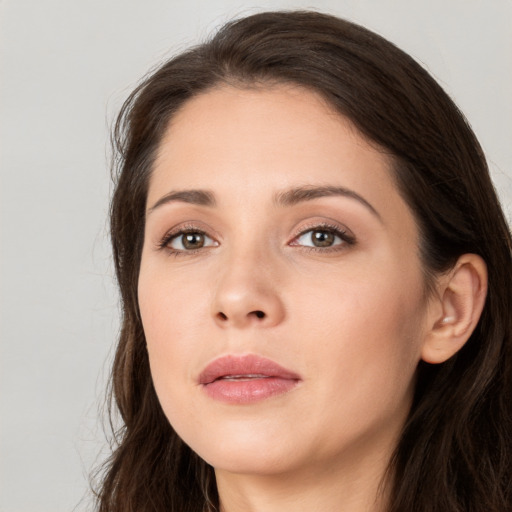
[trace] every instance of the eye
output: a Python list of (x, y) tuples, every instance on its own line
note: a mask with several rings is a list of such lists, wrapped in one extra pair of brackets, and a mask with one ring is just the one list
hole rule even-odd
[(180, 252), (193, 251), (199, 249), (218, 245), (218, 243), (201, 231), (197, 230), (189, 230), (171, 234), (164, 239), (161, 245), (169, 249), (174, 252)]
[(309, 247), (322, 249), (323, 248), (330, 248), (346, 244), (351, 245), (355, 243), (354, 237), (341, 229), (332, 227), (317, 227), (303, 232), (293, 241), (291, 245)]

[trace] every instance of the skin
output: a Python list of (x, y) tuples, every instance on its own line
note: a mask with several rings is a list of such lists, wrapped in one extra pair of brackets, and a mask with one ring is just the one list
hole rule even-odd
[[(314, 93), (291, 85), (249, 89), (217, 88), (188, 101), (173, 119), (162, 142), (150, 181), (145, 238), (139, 280), (139, 301), (156, 392), (170, 423), (189, 446), (214, 467), (223, 511), (383, 511), (387, 495), (377, 491), (411, 404), (415, 372), (434, 314), (427, 298), (418, 249), (418, 232), (413, 216), (395, 186), (389, 157), (368, 143), (347, 120), (335, 113)], [(208, 362), (227, 354), (257, 354), (268, 358), (300, 375), (300, 382), (289, 392), (250, 404), (226, 404), (208, 397), (197, 378)], [(341, 187), (361, 196), (331, 195), (285, 204), (276, 203), (276, 196), (296, 187)], [(194, 204), (192, 195), (171, 201), (161, 201), (168, 193), (194, 189), (207, 190), (215, 200), (215, 205)], [(322, 224), (320, 236), (333, 226), (348, 234), (333, 239), (332, 247), (313, 247), (310, 230)], [(179, 229), (205, 232), (204, 247), (186, 250)]]

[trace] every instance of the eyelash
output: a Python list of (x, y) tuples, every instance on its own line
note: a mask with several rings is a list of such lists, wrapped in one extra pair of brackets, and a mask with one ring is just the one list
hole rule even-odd
[(160, 250), (166, 250), (170, 255), (178, 257), (178, 256), (191, 255), (196, 253), (206, 248), (204, 247), (188, 250), (179, 250), (171, 248), (169, 244), (175, 239), (181, 236), (189, 234), (198, 234), (206, 237), (211, 238), (205, 231), (194, 226), (190, 225), (191, 226), (182, 226), (178, 229), (167, 232), (157, 245)]
[[(338, 226), (325, 223), (321, 223), (310, 226), (302, 230), (296, 235), (293, 238), (289, 245), (297, 247), (301, 247), (302, 250), (320, 252), (324, 253), (340, 251), (346, 245), (352, 246), (356, 244), (356, 239), (352, 234)], [(200, 251), (209, 247), (201, 247), (196, 249), (184, 250), (179, 250), (171, 248), (169, 244), (175, 239), (181, 236), (189, 234), (198, 234), (213, 239), (203, 230), (193, 226), (183, 226), (178, 229), (167, 232), (158, 244), (158, 249), (167, 251), (171, 255), (176, 256), (192, 255)], [(341, 239), (342, 243), (327, 247), (319, 247), (299, 245), (293, 243), (306, 234), (317, 231), (329, 233)]]
[[(356, 239), (354, 235), (339, 226), (326, 223), (321, 223), (319, 224), (315, 224), (304, 229), (295, 236), (290, 244), (290, 245), (299, 247), (303, 250), (325, 253), (328, 252), (336, 252), (342, 250), (346, 246), (352, 246), (356, 244)], [(316, 231), (328, 233), (338, 237), (343, 242), (332, 246), (321, 248), (323, 247), (306, 246), (292, 243), (308, 233), (312, 233)]]

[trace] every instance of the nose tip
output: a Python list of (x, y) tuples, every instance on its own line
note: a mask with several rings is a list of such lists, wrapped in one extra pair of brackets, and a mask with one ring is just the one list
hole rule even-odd
[(236, 272), (226, 274), (219, 280), (213, 303), (213, 314), (216, 324), (223, 328), (231, 326), (242, 328), (250, 326), (259, 327), (269, 327), (280, 323), (285, 315), (285, 309), (274, 279), (269, 276), (260, 275), (256, 276), (249, 274)]

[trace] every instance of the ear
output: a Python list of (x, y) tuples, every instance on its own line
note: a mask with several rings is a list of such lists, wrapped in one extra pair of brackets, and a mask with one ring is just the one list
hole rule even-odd
[(478, 322), (484, 306), (487, 292), (487, 268), (483, 259), (475, 254), (465, 254), (460, 257), (452, 270), (439, 278), (437, 285), (437, 293), (433, 306), (430, 310), (429, 327), (422, 347), (421, 356), (425, 362), (435, 364), (444, 362), (460, 350), (470, 337)]

